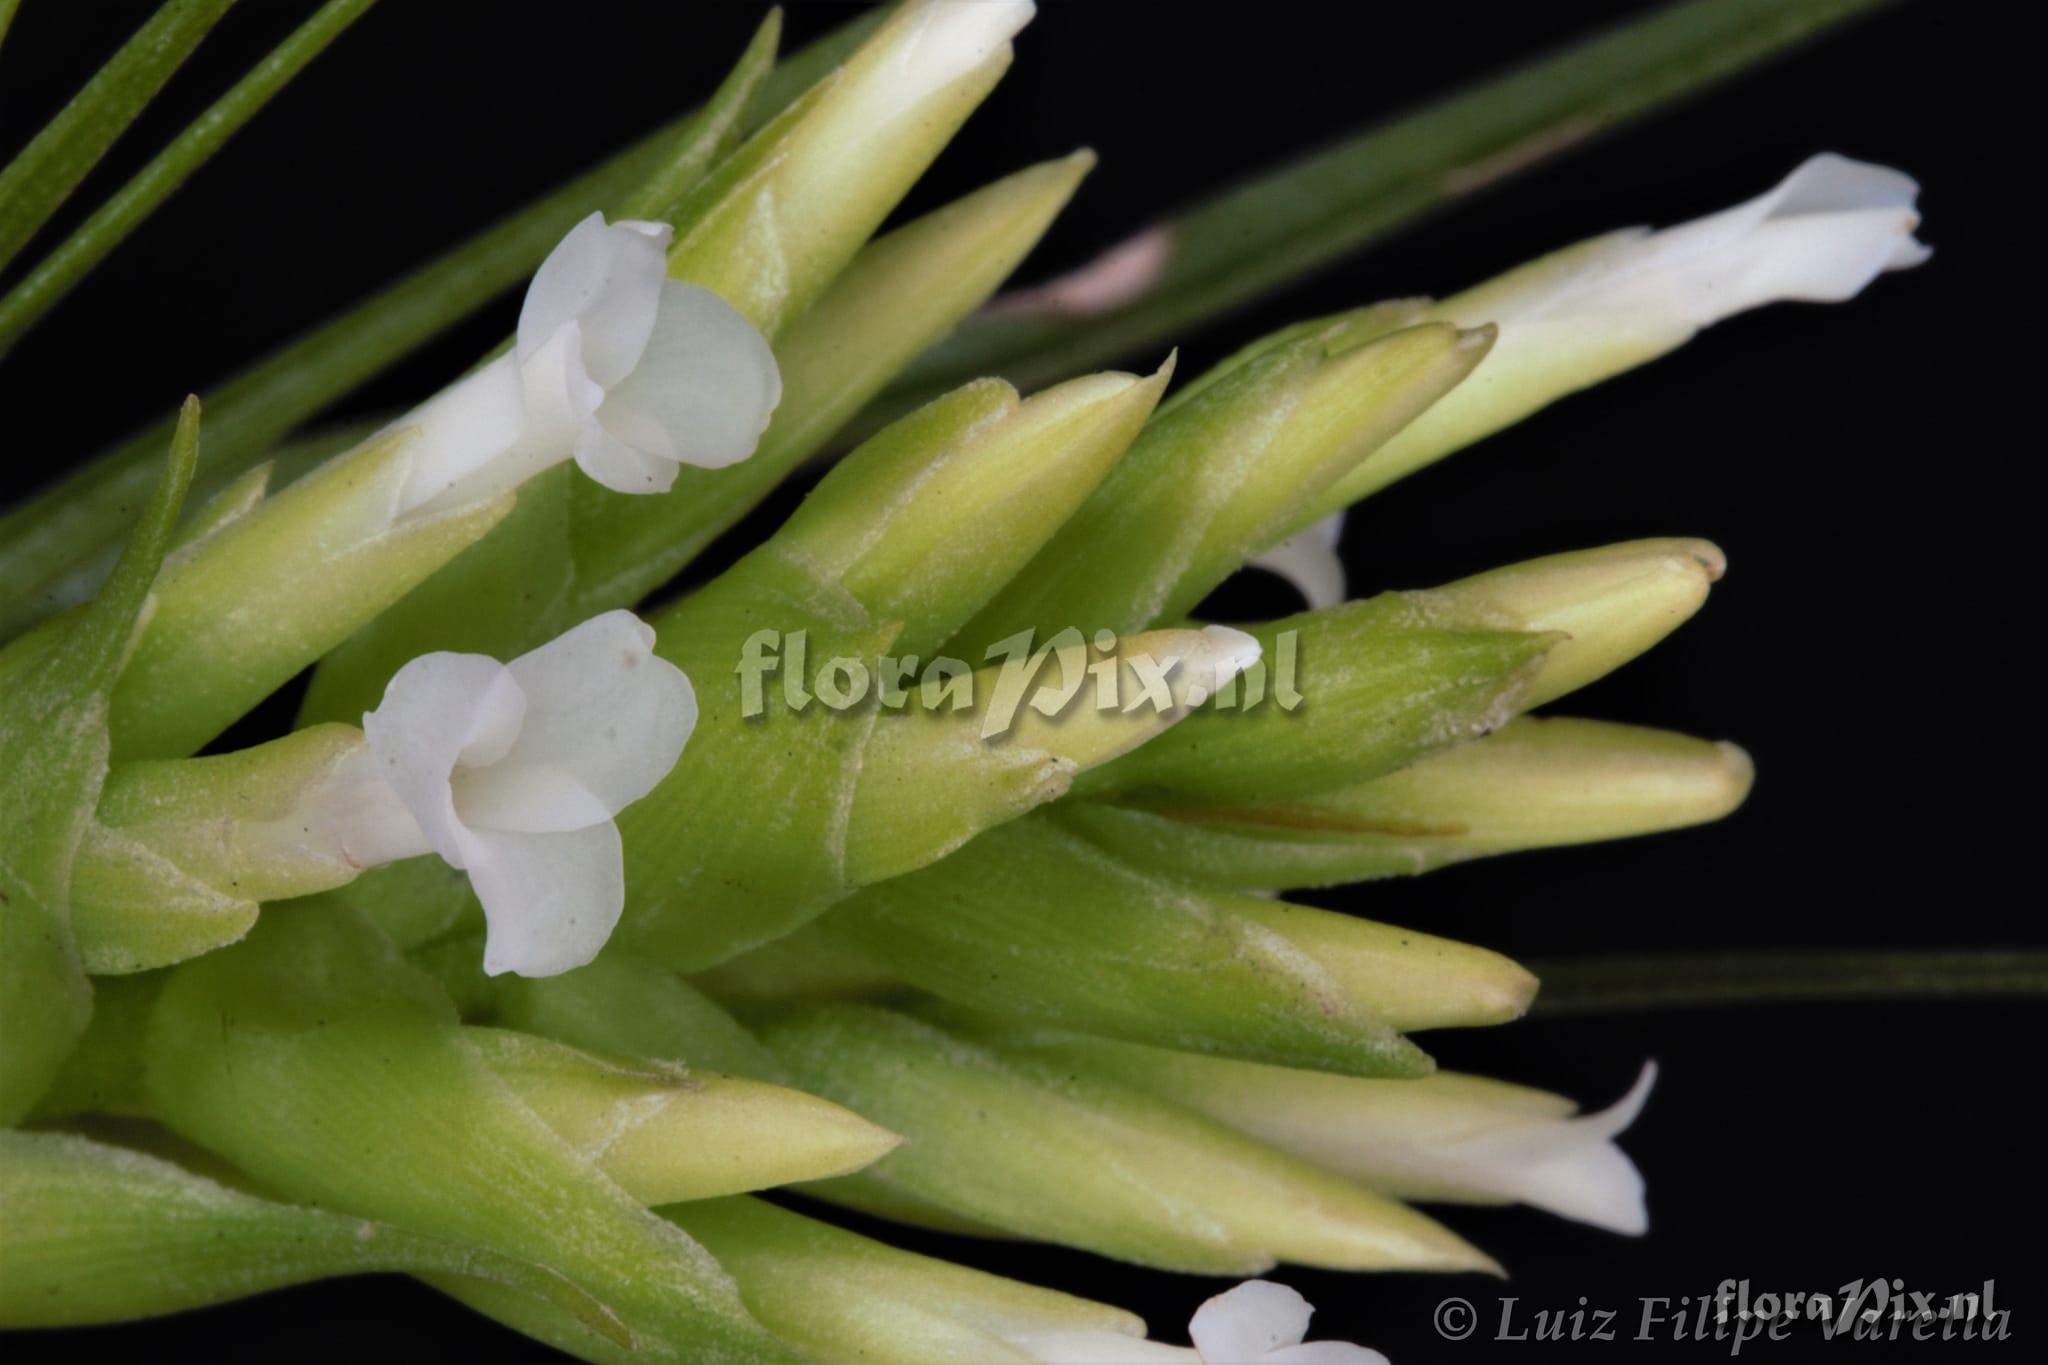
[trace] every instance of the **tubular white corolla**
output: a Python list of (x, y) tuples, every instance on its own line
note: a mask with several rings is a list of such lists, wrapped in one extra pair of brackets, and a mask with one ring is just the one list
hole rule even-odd
[(744, 317), (709, 289), (666, 279), (666, 250), (672, 230), (667, 224), (629, 221), (608, 224), (595, 212), (572, 229), (543, 262), (526, 294), (513, 347), (392, 424), (412, 431), (412, 471), (400, 499), (399, 514), (445, 510), (498, 494), (571, 457), (597, 482), (625, 494), (667, 491), (681, 464), (721, 468), (751, 455), (780, 397), (779, 371), (767, 342)]
[(1383, 1354), (1354, 1344), (1331, 1341), (1303, 1342), (1314, 1309), (1296, 1290), (1274, 1282), (1254, 1279), (1206, 1301), (1195, 1311), (1188, 1330), (1194, 1346), (1185, 1348), (1101, 1331), (1058, 1333), (1015, 1339), (1011, 1343), (1044, 1365), (1389, 1365)]
[(1322, 609), (1341, 604), (1347, 595), (1347, 578), (1338, 550), (1345, 524), (1346, 512), (1338, 511), (1253, 557), (1248, 563), (1284, 578), (1301, 593), (1310, 609)]
[(588, 963), (604, 945), (623, 910), (623, 854), (614, 815), (653, 788), (673, 767), (697, 721), (692, 685), (679, 669), (652, 654), (654, 631), (628, 612), (614, 611), (594, 618), (508, 665), (478, 654), (434, 653), (414, 659), (393, 677), (378, 708), (364, 716), (366, 743), (299, 812), (300, 821), (327, 819), (345, 835), (352, 860), (365, 866), (431, 851), (468, 875), (487, 917), (485, 972), (548, 976)]
[(1502, 324), (1502, 335), (1481, 369), (1497, 364), (1513, 327), (1624, 315), (1689, 333), (1744, 311), (1777, 301), (1842, 302), (1855, 296), (1882, 272), (1921, 265), (1932, 251), (1915, 239), (1917, 183), (1897, 170), (1823, 153), (1806, 160), (1771, 191), (1730, 209), (1660, 231), (1638, 228), (1611, 233), (1447, 302), (1446, 308)]
[(1432, 315), (1465, 326), (1497, 324), (1498, 340), (1476, 370), (1334, 488), (1328, 505), (1340, 506), (1525, 417), (1558, 398), (1674, 350), (1706, 327), (1738, 313), (1779, 301), (1842, 302), (1854, 296), (1884, 272), (1917, 266), (1932, 254), (1916, 237), (1918, 185), (1900, 171), (1824, 153), (1807, 160), (1771, 191), (1733, 208), (1665, 230), (1624, 229), (1569, 247), (1444, 301)]

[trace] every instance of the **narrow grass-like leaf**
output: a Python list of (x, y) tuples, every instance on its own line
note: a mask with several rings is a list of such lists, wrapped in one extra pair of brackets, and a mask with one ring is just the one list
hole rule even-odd
[(0, 170), (0, 270), (5, 268), (92, 169), (233, 4), (235, 0), (167, 0), (4, 170)]
[(1043, 293), (992, 309), (932, 352), (883, 401), (884, 412), (896, 412), (969, 378), (997, 373), (1027, 388), (1173, 340), (1210, 318), (1312, 271), (1373, 239), (1614, 127), (1752, 66), (1820, 30), (1869, 8), (1878, 0), (1692, 0), (1622, 27), (1237, 188), (1154, 228), (1102, 265), (1116, 301), (1075, 306)]
[(1681, 953), (1652, 956), (1623, 955), (1552, 960), (1536, 966), (1543, 984), (1541, 1012), (1556, 1017), (1713, 1006), (1854, 1000), (2040, 998), (2048, 995), (2048, 953), (2023, 950), (1933, 950), (1925, 951), (1823, 951), (1784, 953)]
[(685, 197), (739, 134), (753, 96), (773, 68), (782, 25), (781, 10), (772, 10), (703, 110), (693, 116), (685, 133), (672, 140), (665, 156), (638, 187), (617, 204), (612, 216), (616, 218), (675, 220)]
[(369, 7), (375, 0), (330, 0), (203, 114), (0, 300), (0, 354), (10, 347), (293, 78), (306, 65)]

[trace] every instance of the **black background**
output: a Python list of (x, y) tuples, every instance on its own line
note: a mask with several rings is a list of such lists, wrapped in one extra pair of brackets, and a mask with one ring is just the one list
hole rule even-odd
[[(1749, 806), (1721, 826), (1607, 847), (1529, 855), (1334, 895), (1327, 901), (1531, 957), (1638, 949), (2039, 944), (2032, 873), (2039, 815), (2036, 342), (2039, 49), (2015, 24), (2022, 7), (1921, 0), (1519, 178), (1201, 334), (1184, 338), (1183, 375), (1279, 323), (1386, 296), (1450, 290), (1610, 226), (1684, 219), (1760, 192), (1810, 152), (1827, 149), (1901, 166), (1920, 178), (1933, 262), (1838, 308), (1783, 306), (1726, 323), (1673, 357), (1557, 407), (1364, 505), (1345, 543), (1356, 592), (1425, 585), (1525, 556), (1644, 535), (1704, 534), (1727, 549), (1732, 569), (1704, 613), (1651, 655), (1569, 701), (1568, 711), (1739, 740), (1761, 772)], [(1995, 1279), (2013, 1341), (1947, 1348), (2037, 1359), (2043, 1347), (2040, 1006), (1989, 1002), (1807, 1005), (1548, 1021), (1426, 1039), (1441, 1060), (1607, 1102), (1654, 1056), (1665, 1078), (1626, 1145), (1650, 1180), (1651, 1235), (1632, 1242), (1523, 1210), (1446, 1210), (1446, 1220), (1501, 1259), (1512, 1281), (1277, 1272), (1319, 1306), (1316, 1333), (1368, 1342), (1399, 1360), (1713, 1358), (1728, 1346), (1489, 1343), (1503, 1294), (1529, 1312), (1703, 1295), (1726, 1277), (1785, 1292), (1876, 1276), (1947, 1294)], [(340, 42), (0, 368), (0, 480), (29, 488), (708, 91), (760, 15), (755, 5), (589, 0), (566, 4), (393, 0)], [(1040, 278), (1209, 189), (1645, 7), (1626, 3), (1203, 6), (1054, 0), (1020, 41), (1015, 71), (905, 208), (924, 209), (1021, 165), (1090, 144), (1104, 161), (1024, 277)], [(191, 1350), (219, 1358), (545, 1354), (407, 1282), (384, 1278), (319, 1285), (161, 1323), (15, 1341), (10, 1349)], [(0, 57), (0, 142), (23, 141), (148, 9), (130, 0), (28, 0)], [(1139, 1309), (1170, 1339), (1213, 1284), (1041, 1249), (888, 1232), (902, 1242)], [(311, 6), (266, 0), (230, 17), (96, 180), (102, 194)], [(458, 369), (510, 325), (510, 302), (362, 394), (365, 412), (409, 401)], [(1941, 1347), (1814, 1342), (1746, 1348), (1764, 1360), (1930, 1358)], [(1452, 1293), (1475, 1301), (1485, 1324), (1473, 1341), (1441, 1343), (1430, 1313)], [(797, 3), (789, 27), (798, 41), (845, 17), (846, 6)]]

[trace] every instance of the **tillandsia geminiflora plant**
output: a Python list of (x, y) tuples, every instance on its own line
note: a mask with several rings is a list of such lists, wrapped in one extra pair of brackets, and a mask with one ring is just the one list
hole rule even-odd
[[(1310, 1308), (1292, 1289), (1257, 1280), (1203, 1303), (1177, 1347), (1123, 1311), (900, 1250), (829, 1222), (834, 1204), (932, 1228), (1041, 1240), (1171, 1270), (1253, 1277), (1280, 1263), (1363, 1270), (1496, 1268), (1415, 1202), (1521, 1202), (1626, 1234), (1645, 1230), (1641, 1177), (1613, 1142), (1645, 1102), (1654, 1072), (1604, 1112), (1504, 1081), (1439, 1072), (1411, 1033), (1516, 1019), (1538, 982), (1489, 950), (1286, 901), (1281, 893), (1715, 820), (1744, 799), (1751, 767), (1733, 745), (1534, 712), (1644, 652), (1701, 606), (1725, 561), (1706, 540), (1648, 540), (1559, 553), (1445, 585), (1348, 602), (1334, 547), (1347, 506), (1567, 394), (1671, 351), (1722, 317), (1780, 300), (1838, 302), (1925, 256), (1907, 176), (1820, 154), (1756, 199), (1676, 227), (1597, 236), (1448, 298), (1379, 301), (1281, 329), (1194, 378), (1174, 374), (1173, 335), (1488, 178), (1736, 68), (1860, 7), (1854, 0), (1692, 0), (1312, 159), (1131, 240), (1080, 272), (990, 301), (1092, 167), (1087, 153), (1024, 170), (885, 232), (892, 210), (1006, 70), (1030, 0), (908, 0), (783, 57), (775, 14), (703, 106), (233, 380), (0, 520), (0, 1325), (78, 1325), (164, 1313), (330, 1275), (402, 1271), (537, 1339), (591, 1360), (1373, 1361), (1363, 1347), (1304, 1341)], [(17, 257), (232, 1), (170, 0), (0, 176), (0, 268)], [(9, 346), (368, 4), (334, 0), (0, 297), (0, 349)], [(431, 335), (524, 281), (516, 335), (436, 393), (367, 430), (301, 428)], [(783, 479), (837, 456), (793, 516), (729, 568), (680, 597), (645, 604)], [(1237, 628), (1194, 618), (1213, 589), (1249, 564), (1293, 579), (1309, 610)], [(262, 743), (218, 738), (309, 668), (297, 725)], [(1151, 373), (1088, 371), (1150, 348)]]

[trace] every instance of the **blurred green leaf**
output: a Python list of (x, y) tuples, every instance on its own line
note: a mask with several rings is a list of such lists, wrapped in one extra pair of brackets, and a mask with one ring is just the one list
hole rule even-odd
[(185, 130), (68, 238), (0, 299), (0, 354), (10, 347), (251, 118), (337, 36), (366, 11), (375, 0), (330, 0)]
[(1853, 1000), (2037, 998), (2048, 995), (2048, 952), (2022, 950), (1909, 950), (1721, 953), (1704, 952), (1560, 959), (1532, 965), (1543, 985), (1538, 1010), (1545, 1015), (1568, 1016), (1713, 1006)]
[(991, 309), (926, 356), (881, 403), (881, 419), (975, 376), (1002, 375), (1027, 390), (1179, 338), (1208, 319), (1313, 271), (1373, 239), (1638, 116), (1750, 67), (1818, 31), (1870, 8), (1880, 0), (1692, 0), (1609, 32), (1292, 165), (1248, 182), (1151, 230), (1164, 262), (1132, 297), (1088, 311), (1024, 305)]
[[(236, 0), (167, 0), (4, 170), (0, 170), (0, 270), (4, 268), (65, 201)], [(13, 8), (11, 2), (0, 24), (3, 33)]]

